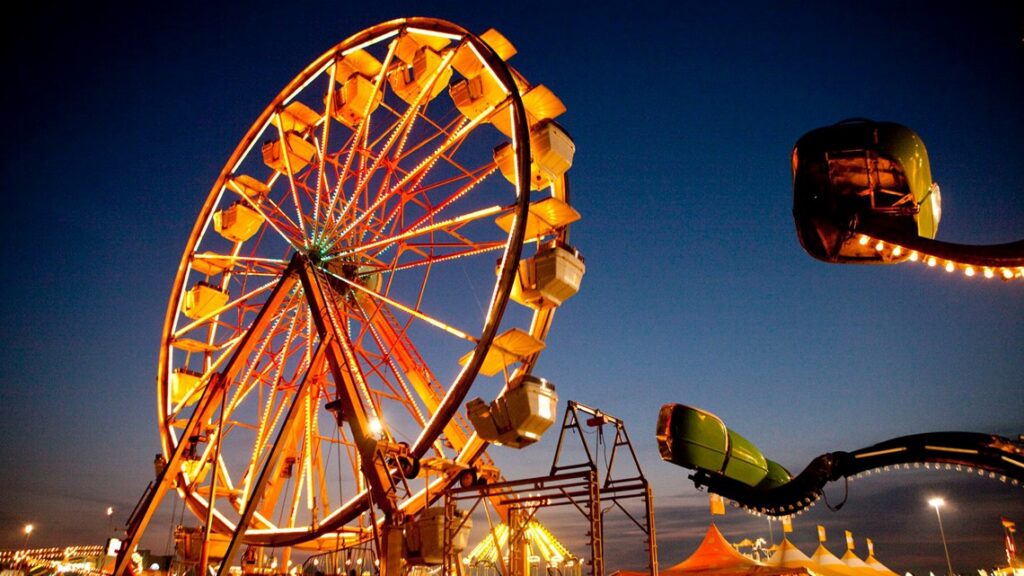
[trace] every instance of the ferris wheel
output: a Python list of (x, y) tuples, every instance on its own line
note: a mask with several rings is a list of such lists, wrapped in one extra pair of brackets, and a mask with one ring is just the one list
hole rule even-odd
[[(491, 397), (529, 376), (544, 345), (556, 308), (577, 290), (584, 264), (567, 243), (569, 226), (581, 216), (570, 206), (566, 173), (572, 163), (574, 142), (555, 120), (566, 108), (547, 87), (532, 84), (506, 63), (516, 49), (493, 29), (478, 36), (446, 21), (412, 17), (377, 25), (345, 40), (311, 63), (272, 100), (232, 153), (204, 203), (188, 241), (172, 289), (164, 326), (157, 387), (159, 428), (165, 462), (149, 502), (129, 524), (129, 537), (143, 528), (164, 491), (173, 487), (195, 514), (215, 532), (240, 535), (246, 544), (327, 549), (372, 538), (375, 506), (413, 515), (462, 471), (486, 457), (486, 446), (460, 410), (470, 388)], [(409, 481), (427, 457), (451, 462), (416, 490)], [(561, 284), (543, 280), (556, 268), (563, 271)]]

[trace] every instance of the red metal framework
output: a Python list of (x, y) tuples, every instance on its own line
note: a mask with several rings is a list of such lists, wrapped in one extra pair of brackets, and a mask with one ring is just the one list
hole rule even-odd
[[(350, 37), (313, 62), (277, 95), (235, 149), (210, 192), (190, 236), (175, 279), (165, 321), (158, 379), (158, 413), (163, 453), (156, 479), (131, 517), (122, 556), (133, 550), (165, 493), (173, 487), (210, 532), (231, 536), (222, 571), (243, 545), (284, 547), (299, 546), (316, 550), (378, 542), (385, 573), (398, 562), (400, 523), (424, 508), (467, 467), (488, 457), (459, 408), (478, 375), (496, 379), (493, 390), (531, 372), (560, 301), (520, 279), (524, 246), (564, 243), (578, 214), (568, 206), (567, 175), (575, 146), (552, 119), (566, 109), (547, 88), (533, 85), (505, 62), (516, 50), (494, 30), (478, 36), (446, 21), (411, 17), (384, 23)], [(402, 480), (417, 474), (419, 460), (428, 456), (456, 463), (417, 493)], [(502, 343), (502, 329), (529, 341), (523, 352)], [(120, 576), (127, 565), (121, 557), (115, 572)]]

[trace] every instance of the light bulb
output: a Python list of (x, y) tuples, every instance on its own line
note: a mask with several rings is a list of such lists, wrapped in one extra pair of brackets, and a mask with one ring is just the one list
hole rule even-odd
[(373, 435), (378, 436), (382, 433), (383, 427), (379, 419), (374, 418), (369, 421), (369, 430)]

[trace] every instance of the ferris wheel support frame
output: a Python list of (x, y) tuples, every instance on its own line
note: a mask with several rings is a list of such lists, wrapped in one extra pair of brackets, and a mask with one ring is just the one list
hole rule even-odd
[(295, 276), (286, 273), (272, 292), (266, 304), (254, 320), (252, 329), (246, 333), (222, 371), (214, 373), (198, 400), (197, 407), (183, 430), (182, 439), (174, 448), (170, 458), (160, 471), (151, 490), (147, 491), (128, 524), (127, 536), (118, 553), (112, 576), (122, 576), (130, 563), (131, 553), (137, 546), (141, 537), (168, 490), (175, 485), (175, 479), (181, 471), (187, 453), (192, 442), (187, 440), (196, 436), (205, 422), (209, 420), (227, 389), (226, 383), (230, 381), (241, 368), (245, 358), (249, 355), (257, 342), (256, 336), (270, 323), (272, 316), (270, 312), (278, 307), (297, 282)]
[[(248, 356), (257, 338), (268, 325), (273, 313), (297, 284), (301, 283), (321, 342), (315, 356), (325, 357), (336, 382), (341, 383), (344, 392), (339, 398), (344, 421), (349, 423), (360, 455), (361, 471), (368, 482), (370, 500), (385, 513), (379, 545), (383, 551), (381, 573), (388, 574), (387, 564), (400, 564), (401, 544), (401, 519), (403, 515), (397, 504), (395, 483), (386, 458), (386, 449), (371, 430), (370, 417), (360, 400), (355, 379), (346, 356), (345, 335), (338, 332), (329, 300), (325, 295), (321, 277), (305, 255), (297, 252), (259, 315), (222, 372), (216, 373), (200, 398), (198, 406), (184, 429), (182, 439), (191, 438), (198, 434), (203, 423), (211, 418), (226, 389), (225, 382), (229, 382), (241, 366), (240, 360)], [(298, 402), (309, 386), (311, 381), (308, 368), (270, 451), (264, 461), (257, 480), (246, 502), (240, 519), (233, 530), (229, 546), (220, 566), (219, 574), (225, 574), (244, 541), (244, 534), (252, 519), (280, 453), (280, 447), (296, 420)], [(113, 576), (122, 576), (127, 566), (128, 550), (133, 550), (173, 481), (180, 471), (191, 442), (183, 441), (176, 446), (171, 458), (163, 468), (153, 490), (148, 492), (129, 527), (128, 536), (119, 553)]]
[[(505, 64), (510, 47), (503, 47), (504, 38), (492, 30), (478, 37), (453, 24), (426, 18), (393, 20), (367, 29), (349, 38), (319, 58), (289, 84), (259, 118), (233, 153), (214, 186), (194, 228), (178, 271), (166, 317), (158, 383), (158, 413), (162, 426), (163, 453), (157, 456), (157, 474), (133, 512), (127, 526), (128, 537), (119, 553), (113, 576), (122, 576), (131, 553), (139, 544), (142, 534), (169, 489), (176, 489), (184, 498), (186, 505), (205, 523), (200, 565), (204, 567), (209, 556), (208, 544), (213, 532), (231, 535), (229, 549), (220, 567), (222, 574), (241, 545), (286, 547), (308, 543), (319, 547), (338, 536), (348, 542), (374, 540), (380, 553), (382, 575), (390, 573), (388, 566), (401, 564), (401, 528), (406, 520), (437, 499), (437, 494), (457, 481), (459, 474), (444, 476), (415, 494), (404, 480), (415, 475), (407, 465), (413, 465), (429, 451), (442, 451), (437, 442), (442, 433), (455, 453), (452, 470), (473, 466), (478, 459), (488, 460), (484, 453), (487, 443), (475, 434), (458, 411), (476, 375), (490, 359), (491, 344), (496, 337), (507, 304), (513, 300), (535, 310), (528, 334), (544, 343), (554, 311), (566, 296), (560, 294), (550, 300), (516, 299), (513, 295), (519, 285), (521, 255), (528, 236), (535, 240), (540, 251), (542, 237), (555, 236), (550, 246), (567, 241), (569, 225), (580, 217), (569, 208), (558, 214), (559, 220), (545, 223), (551, 227), (528, 233), (527, 217), (534, 218), (530, 190), (539, 190), (533, 172), (531, 146), (534, 127), (548, 135), (544, 128), (553, 117), (565, 111), (562, 103), (541, 85), (533, 87), (516, 71)], [(276, 125), (282, 149), (292, 145), (284, 134), (283, 117), (292, 106), (284, 106), (329, 69), (329, 84), (319, 163), (327, 162), (327, 129), (331, 124), (332, 97), (335, 87), (335, 70), (329, 68), (332, 57), (337, 68), (349, 54), (358, 62), (357, 54), (372, 44), (394, 37), (384, 59), (385, 67), (374, 74), (373, 90), (379, 94), (386, 79), (390, 82), (389, 63), (398, 43), (407, 33), (460, 40), (461, 44), (448, 50), (469, 47), (504, 92), (503, 108), (504, 124), (497, 129), (511, 139), (512, 166), (509, 170), (508, 153), (499, 161), (496, 155), (489, 172), (467, 171), (458, 163), (450, 161), (474, 182), (453, 193), (441, 206), (447, 206), (492, 172), (499, 163), (504, 175), (516, 192), (515, 201), (499, 200), (492, 207), (450, 219), (453, 231), (466, 222), (499, 215), (497, 224), (508, 234), (493, 246), (505, 249), (498, 263), (496, 280), (481, 332), (464, 333), (456, 327), (422, 314), (417, 306), (405, 307), (383, 296), (382, 301), (474, 344), (473, 350), (459, 361), (463, 367), (447, 389), (438, 382), (411, 378), (415, 396), (403, 387), (407, 402), (422, 401), (430, 418), (425, 420), (418, 409), (413, 410), (423, 428), (419, 434), (407, 437), (411, 445), (396, 444), (390, 431), (380, 432), (377, 425), (385, 422), (363, 402), (375, 402), (365, 397), (368, 389), (359, 362), (367, 352), (344, 328), (342, 296), (362, 306), (376, 288), (360, 284), (358, 280), (329, 266), (339, 255), (331, 252), (334, 244), (292, 244), (295, 250), (290, 260), (254, 252), (263, 245), (254, 240), (253, 255), (242, 259), (256, 264), (244, 269), (218, 269), (219, 258), (235, 262), (241, 242), (242, 231), (222, 231), (220, 216), (248, 207), (266, 220), (270, 217), (260, 208), (263, 196), (252, 197), (245, 178), (253, 179), (241, 166), (250, 153), (258, 135), (269, 126)], [(270, 477), (286, 462), (285, 457), (296, 450), (293, 431), (305, 408), (308, 419), (310, 388), (317, 386), (318, 377), (329, 378), (335, 388), (334, 394), (323, 397), (334, 401), (318, 407), (334, 414), (339, 429), (348, 421), (350, 430), (342, 431), (343, 441), (348, 443), (350, 459), (355, 466), (356, 493), (332, 511), (315, 509), (306, 526), (277, 526), (268, 521), (260, 500), (277, 501), (279, 488)], [(244, 476), (244, 489), (238, 489), (220, 457), (221, 444), (226, 440), (225, 425), (229, 429), (236, 423), (225, 421), (225, 413), (234, 413), (238, 405), (232, 390), (241, 384), (235, 380), (249, 378), (246, 368), (254, 354), (264, 355), (263, 347), (275, 337), (278, 323), (292, 309), (307, 313), (307, 367), (296, 369), (275, 408), (274, 426), (279, 426), (275, 436), (260, 437)], [(390, 367), (401, 385), (401, 372), (408, 374), (422, 365), (426, 378), (434, 378), (406, 334), (407, 327), (398, 323), (385, 306), (376, 303), (380, 310), (361, 318), (387, 358), (388, 353), (381, 339), (389, 346), (393, 363)], [(184, 299), (213, 277), (220, 278), (220, 285), (212, 288), (227, 294), (227, 284), (237, 271), (243, 287), (253, 278), (277, 275), (277, 279), (242, 294), (215, 313), (198, 319), (185, 309)], [(306, 235), (301, 203), (296, 196), (295, 176), (288, 154), (284, 156), (284, 168), (268, 164), (264, 148), (264, 163), (288, 178), (292, 194), (283, 198), (294, 201), (298, 219), (293, 221), (271, 202), (276, 220), (265, 225), (291, 242), (289, 225), (297, 223), (302, 235)], [(545, 166), (552, 197), (567, 205), (568, 189), (565, 171), (571, 162), (573, 148), (569, 139), (569, 153), (561, 159), (566, 165)], [(235, 244), (230, 257), (214, 244), (213, 251), (201, 252), (206, 232), (213, 229)], [(534, 351), (515, 360), (521, 364), (510, 374), (506, 366), (506, 387), (517, 375), (530, 374), (539, 352)], [(247, 327), (243, 321), (237, 326), (221, 318), (225, 312), (238, 312), (240, 319), (256, 311), (256, 317)], [(414, 109), (420, 106), (425, 88), (412, 100), (400, 95), (410, 107), (398, 126), (402, 128)], [(499, 104), (491, 104), (489, 110), (476, 115), (458, 109), (469, 120), (468, 131)], [(487, 243), (472, 244), (469, 239), (461, 239), (478, 249), (455, 255), (476, 255), (492, 249)], [(210, 334), (193, 341), (191, 331), (210, 323)], [(533, 116), (528, 116), (523, 94), (538, 87), (531, 101)], [(243, 197), (230, 208), (222, 196), (232, 191)], [(568, 246), (569, 255), (580, 264), (572, 272), (582, 276), (582, 258)], [(180, 385), (192, 391), (183, 399), (173, 400)], [(421, 162), (402, 182), (411, 178), (429, 164)], [(185, 293), (186, 284), (204, 275), (191, 292)], [(290, 121), (306, 121), (301, 106)], [(260, 176), (252, 186), (272, 187), (274, 179), (267, 184)], [(178, 324), (182, 315), (196, 321), (182, 327)], [(420, 232), (445, 228), (441, 226), (413, 228)], [(208, 445), (201, 457), (197, 459), (197, 448), (204, 443)], [(440, 65), (454, 67), (449, 53)], [(317, 176), (317, 209), (320, 205), (320, 176)], [(207, 483), (203, 483), (204, 470), (214, 470)], [(227, 329), (225, 338), (218, 330), (216, 342), (213, 335), (221, 325)], [(197, 355), (203, 355), (203, 368), (195, 367)], [(173, 347), (185, 351), (185, 356), (173, 356)], [(175, 380), (179, 373), (196, 380)], [(307, 404), (303, 409), (295, 405), (304, 397)], [(428, 212), (428, 217), (436, 217), (439, 208)], [(225, 506), (230, 515), (224, 515), (217, 505)], [(386, 393), (381, 384), (373, 393)], [(449, 139), (464, 136), (462, 129)], [(330, 429), (332, 419), (324, 419), (324, 424)], [(388, 154), (389, 140), (381, 154)], [(333, 234), (340, 230), (336, 227), (326, 232)], [(358, 519), (358, 527), (347, 524)], [(371, 208), (375, 208), (382, 202), (378, 199)], [(470, 79), (461, 67), (459, 73)], [(237, 175), (239, 184), (231, 186)]]
[[(220, 565), (219, 574), (226, 574), (244, 541), (244, 534), (252, 519), (280, 456), (282, 443), (289, 436), (296, 421), (297, 409), (312, 380), (310, 376), (312, 368), (325, 358), (336, 381), (343, 384), (339, 398), (344, 421), (349, 423), (360, 457), (361, 472), (369, 483), (371, 499), (384, 513), (385, 541), (389, 543), (394, 539), (387, 536), (398, 515), (395, 483), (386, 461), (385, 449), (372, 432), (368, 413), (360, 400), (356, 381), (347, 358), (352, 343), (346, 342), (347, 336), (336, 329), (337, 324), (333, 319), (337, 316), (324, 292), (321, 276), (303, 254), (297, 252), (279, 285), (295, 286), (297, 280), (301, 282), (321, 343), (304, 377), (269, 453), (263, 463), (257, 480), (245, 506)], [(339, 417), (339, 427), (343, 424)]]

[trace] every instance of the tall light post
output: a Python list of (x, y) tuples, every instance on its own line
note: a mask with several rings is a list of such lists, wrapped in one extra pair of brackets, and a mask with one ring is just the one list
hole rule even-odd
[(935, 497), (928, 500), (928, 504), (935, 508), (941, 535), (943, 545), (947, 562), (948, 576), (953, 576), (953, 571), (948, 548), (941, 520), (941, 516), (939, 511), (940, 507), (944, 505), (944, 499), (940, 497)]
[(26, 524), (24, 527), (25, 539), (23, 547), (27, 552), (29, 540), (32, 532), (33, 532), (34, 528), (33, 524)]

